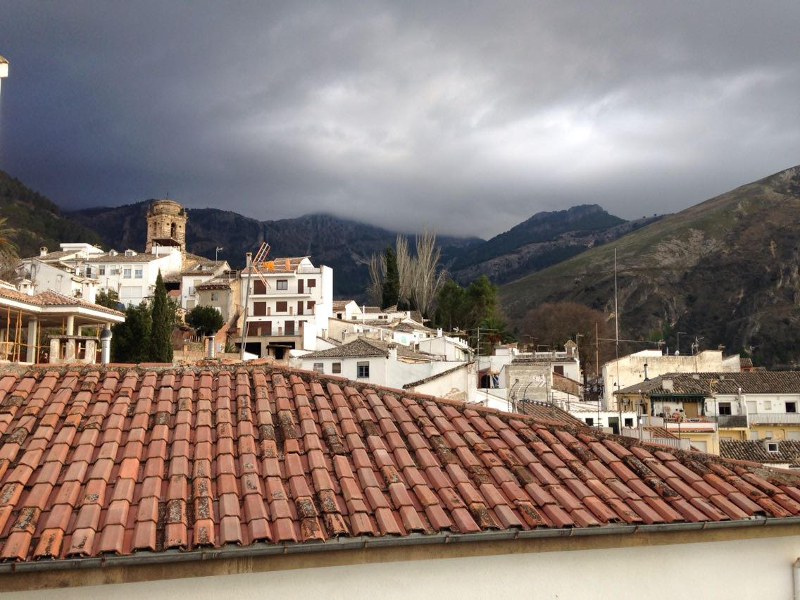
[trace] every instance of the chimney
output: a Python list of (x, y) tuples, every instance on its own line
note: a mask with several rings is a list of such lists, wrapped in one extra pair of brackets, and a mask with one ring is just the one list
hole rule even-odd
[(246, 268), (248, 268), (248, 270), (251, 265), (252, 261), (252, 254), (251, 252), (247, 252), (246, 255)]
[(206, 336), (207, 350), (207, 358), (211, 359), (215, 359), (215, 345), (214, 336)]
[(389, 355), (389, 359), (393, 361), (397, 361), (397, 345), (393, 343), (388, 345)]
[(48, 253), (48, 248), (45, 246), (39, 247), (40, 257), (46, 256)]
[(644, 379), (645, 381), (649, 381), (648, 372), (647, 373), (648, 364), (646, 363), (644, 363)]
[(436, 331), (437, 338), (439, 338), (443, 337), (443, 329), (441, 328), (437, 328), (437, 333)]
[(104, 328), (100, 335), (101, 351), (101, 364), (108, 364), (110, 361), (110, 351), (111, 345), (112, 331), (108, 328)]

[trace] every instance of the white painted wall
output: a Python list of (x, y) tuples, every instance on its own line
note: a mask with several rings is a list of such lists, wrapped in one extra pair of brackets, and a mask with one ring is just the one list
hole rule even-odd
[(459, 369), (413, 388), (413, 391), (424, 394), (429, 394), (434, 396), (457, 400), (468, 402), (475, 402), (477, 399), (477, 374), (474, 363), (467, 363), (464, 368)]
[(647, 377), (651, 378), (668, 373), (719, 372), (736, 372), (740, 370), (737, 363), (729, 361), (723, 364), (722, 350), (706, 350), (694, 355), (664, 355), (658, 350), (644, 350), (606, 363), (602, 367), (602, 374), (604, 386), (604, 408), (612, 410), (616, 408), (616, 400), (613, 396), (613, 392), (645, 380), (644, 365), (647, 364)]
[(13, 600), (55, 599), (78, 600), (113, 598), (182, 598), (189, 595), (196, 600), (228, 598), (242, 599), (271, 597), (280, 598), (338, 598), (374, 600), (417, 597), (434, 597), (438, 600), (454, 600), (500, 598), (647, 600), (674, 600), (682, 598), (790, 599), (793, 594), (792, 567), (800, 552), (800, 535), (734, 541), (518, 554), (378, 563), (253, 573), (51, 590), (8, 594), (4, 597)]

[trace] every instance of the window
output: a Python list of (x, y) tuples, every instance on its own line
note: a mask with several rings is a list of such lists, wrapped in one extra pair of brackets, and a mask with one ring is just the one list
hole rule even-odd
[(767, 430), (765, 433), (765, 437), (769, 439), (773, 438), (773, 431), (771, 430)]
[(315, 305), (315, 301), (307, 301), (307, 308), (309, 311), (313, 311)]
[(765, 400), (764, 403), (764, 409), (771, 412), (772, 408), (771, 400)]
[(308, 288), (312, 288), (316, 287), (316, 283), (315, 279), (308, 279), (307, 282), (307, 286)]
[(731, 403), (729, 402), (720, 402), (719, 405), (719, 415), (730, 415), (732, 414)]
[(288, 280), (277, 280), (276, 285), (276, 289), (279, 290), (288, 290)]
[(131, 278), (132, 270), (131, 268), (124, 268), (123, 273), (123, 277), (127, 279)]
[(587, 417), (585, 420), (587, 426), (591, 426), (590, 427), (594, 425), (594, 419), (590, 417)]
[(633, 418), (625, 418), (624, 421), (624, 426), (628, 428), (632, 428), (633, 426)]
[(136, 267), (135, 270), (134, 275), (135, 273), (135, 278), (140, 279), (144, 278), (143, 277), (143, 268), (141, 267)]
[(778, 444), (776, 443), (769, 443), (768, 442), (767, 447), (768, 452), (775, 453), (779, 452), (778, 451)]
[(340, 374), (341, 372), (341, 362), (334, 362), (332, 365), (332, 373), (336, 374)]
[(324, 372), (324, 364), (322, 363), (314, 363), (313, 366), (313, 371), (317, 373), (323, 374)]
[(288, 335), (294, 335), (295, 333), (295, 322), (293, 321), (286, 321), (284, 324), (285, 330), (285, 334)]
[(253, 312), (254, 316), (266, 316), (266, 302), (253, 302)]
[(357, 362), (357, 378), (369, 378), (369, 364), (368, 360), (363, 362)]
[(797, 411), (797, 407), (796, 402), (786, 402), (786, 412), (789, 413), (796, 413)]
[(287, 312), (287, 302), (285, 301), (279, 301), (277, 302), (276, 303), (276, 312), (280, 313), (283, 312), (283, 313)]
[(553, 372), (562, 376), (564, 375), (564, 366), (562, 365), (554, 365), (553, 370)]
[(212, 292), (211, 295), (211, 300), (214, 301), (219, 301), (219, 293), (215, 292)]
[(253, 293), (258, 295), (259, 294), (266, 294), (266, 287), (264, 282), (260, 280), (256, 280), (253, 285)]
[(102, 276), (106, 274), (106, 269), (105, 265), (100, 265), (99, 268), (99, 275), (101, 275)]

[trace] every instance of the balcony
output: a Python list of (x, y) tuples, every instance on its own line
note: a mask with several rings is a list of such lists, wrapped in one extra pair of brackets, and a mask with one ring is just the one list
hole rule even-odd
[(747, 428), (748, 424), (747, 415), (720, 415), (718, 418), (719, 428)]
[(304, 291), (300, 292), (295, 288), (294, 290), (279, 290), (272, 287), (265, 290), (267, 291), (259, 291), (251, 290), (250, 294), (250, 298), (275, 297), (309, 297), (312, 295), (312, 291), (317, 288), (304, 289)]
[(800, 413), (751, 413), (748, 415), (750, 424), (773, 424), (777, 425), (784, 424), (800, 424)]

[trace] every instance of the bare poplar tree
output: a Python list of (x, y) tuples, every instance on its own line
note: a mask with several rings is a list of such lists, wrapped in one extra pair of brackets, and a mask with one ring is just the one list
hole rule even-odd
[(415, 260), (411, 255), (409, 249), (408, 239), (402, 235), (398, 235), (396, 241), (396, 254), (399, 279), (399, 299), (407, 304), (411, 301), (415, 282)]
[(445, 271), (438, 268), (441, 251), (436, 245), (436, 233), (425, 227), (422, 233), (416, 237), (416, 256), (413, 262), (413, 296), (417, 308), (424, 316), (429, 314), (436, 297), (445, 280)]
[(385, 256), (382, 254), (377, 254), (373, 253), (370, 258), (368, 263), (368, 267), (370, 278), (370, 282), (367, 289), (367, 292), (373, 304), (380, 306), (382, 301), (382, 292), (383, 282), (386, 270)]

